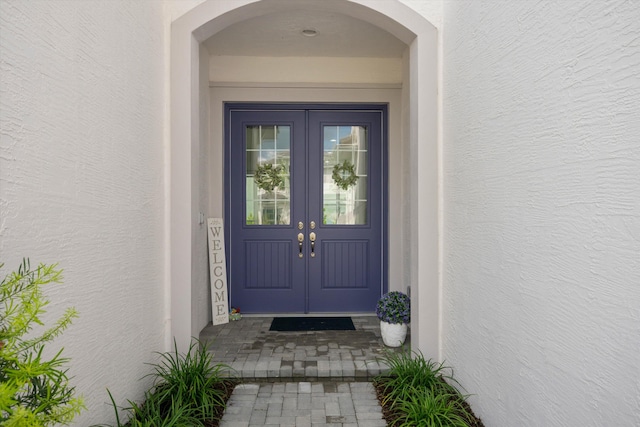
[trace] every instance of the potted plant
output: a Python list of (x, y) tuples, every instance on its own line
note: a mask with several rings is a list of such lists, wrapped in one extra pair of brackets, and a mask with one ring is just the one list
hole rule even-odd
[(396, 291), (392, 291), (382, 296), (377, 304), (376, 313), (381, 322), (381, 332), (384, 344), (390, 347), (398, 347), (402, 345), (406, 338), (407, 330), (407, 326), (410, 321), (410, 299), (406, 294)]

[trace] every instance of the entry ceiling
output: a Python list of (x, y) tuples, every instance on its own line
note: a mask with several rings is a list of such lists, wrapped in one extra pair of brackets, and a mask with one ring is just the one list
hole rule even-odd
[[(354, 57), (397, 58), (401, 57), (406, 45), (394, 36), (369, 23), (345, 15), (314, 10), (292, 10), (285, 12), (272, 13), (240, 22), (225, 29), (204, 42), (210, 54), (216, 56), (270, 56), (283, 57), (287, 56)], [(311, 38), (302, 34), (304, 29), (314, 29), (318, 34)]]

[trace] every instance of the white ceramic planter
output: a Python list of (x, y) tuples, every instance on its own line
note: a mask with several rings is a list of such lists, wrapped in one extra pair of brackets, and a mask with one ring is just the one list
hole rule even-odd
[(397, 347), (401, 346), (404, 342), (406, 338), (407, 330), (407, 325), (403, 323), (401, 324), (393, 324), (383, 321), (380, 322), (381, 332), (382, 337), (385, 345), (391, 347)]

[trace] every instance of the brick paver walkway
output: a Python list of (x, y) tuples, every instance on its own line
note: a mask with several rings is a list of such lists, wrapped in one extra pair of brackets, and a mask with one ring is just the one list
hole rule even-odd
[[(388, 351), (399, 351), (385, 347), (380, 336), (379, 320), (374, 316), (357, 316), (352, 318), (356, 331), (275, 332), (269, 330), (273, 317), (247, 317), (225, 325), (209, 326), (202, 331), (200, 338), (213, 353), (213, 361), (225, 364), (233, 368), (233, 374), (243, 382), (233, 392), (222, 420), (221, 427), (277, 426), (284, 427), (357, 427), (374, 427), (386, 425), (370, 379), (388, 369), (379, 359)], [(403, 349), (408, 349), (410, 345), (408, 338)]]
[(305, 427), (321, 427), (337, 426), (350, 427), (363, 426), (370, 427), (387, 426), (384, 419), (372, 385), (368, 382), (281, 382), (258, 384), (254, 383), (242, 384), (236, 387), (223, 417), (220, 427), (252, 427), (256, 426)]

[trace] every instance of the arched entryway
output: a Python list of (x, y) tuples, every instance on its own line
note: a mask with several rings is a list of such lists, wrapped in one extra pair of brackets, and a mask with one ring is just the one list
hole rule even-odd
[[(186, 347), (191, 337), (199, 334), (202, 312), (207, 306), (201, 296), (207, 285), (206, 235), (199, 221), (200, 211), (212, 217), (222, 210), (222, 198), (209, 188), (217, 186), (207, 159), (221, 155), (209, 145), (217, 124), (212, 125), (209, 98), (209, 53), (201, 43), (234, 24), (291, 7), (291, 2), (276, 0), (251, 1), (243, 0), (209, 0), (178, 19), (171, 26), (171, 117), (170, 232), (168, 260), (170, 264), (171, 334), (182, 348)], [(397, 240), (401, 247), (395, 248), (402, 257), (402, 268), (390, 281), (390, 289), (406, 290), (410, 285), (413, 305), (412, 314), (412, 340), (414, 347), (430, 357), (439, 357), (439, 327), (438, 178), (437, 43), (435, 28), (419, 14), (398, 1), (357, 1), (338, 0), (322, 2), (300, 1), (297, 6), (318, 9), (359, 19), (374, 25), (392, 34), (406, 44), (401, 95), (395, 108), (398, 112), (398, 137), (403, 139), (401, 170), (402, 184), (398, 202), (402, 208), (390, 221), (401, 221), (404, 225)]]

